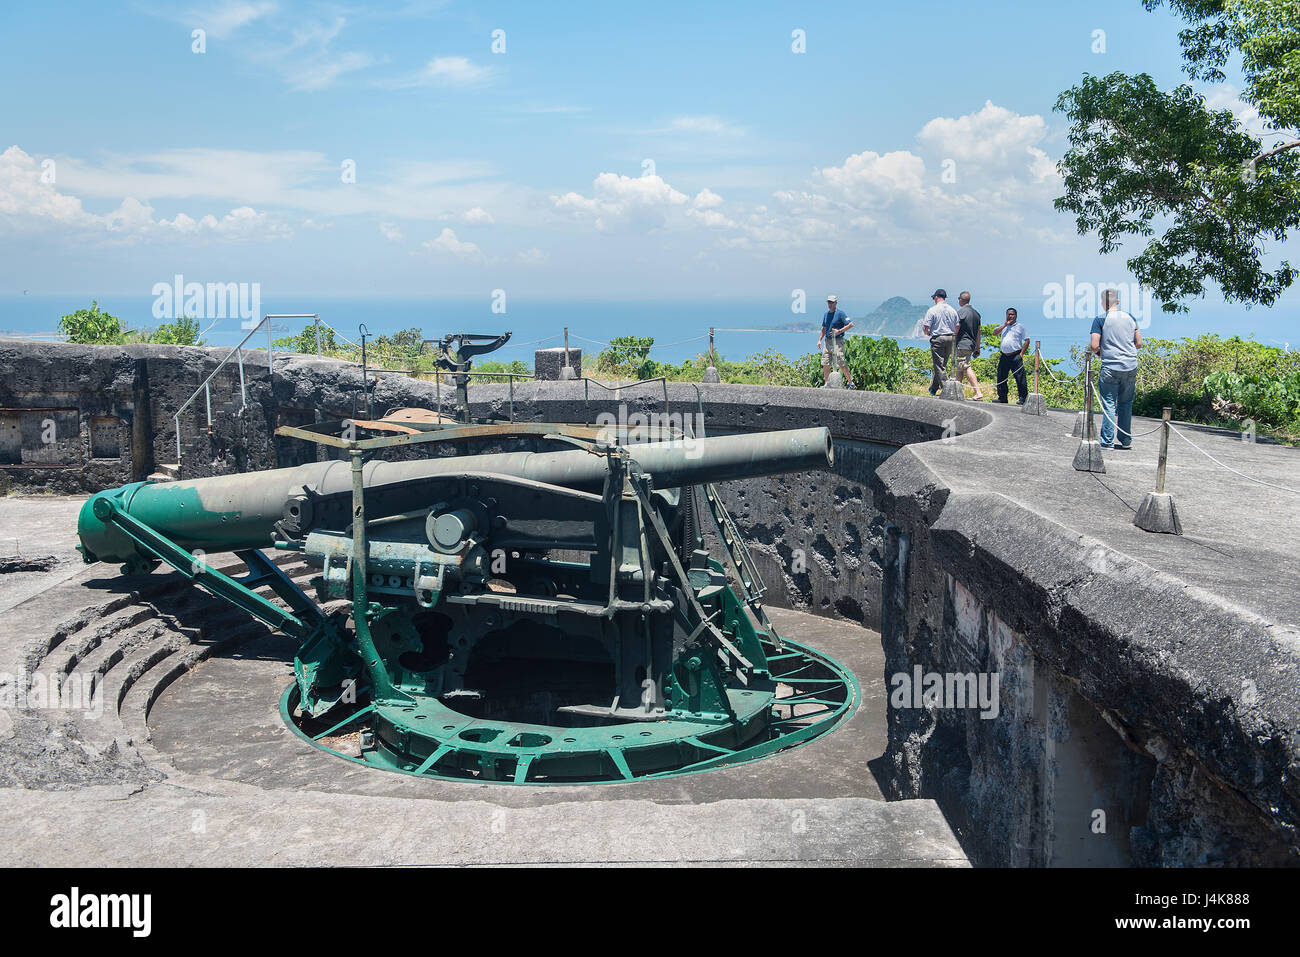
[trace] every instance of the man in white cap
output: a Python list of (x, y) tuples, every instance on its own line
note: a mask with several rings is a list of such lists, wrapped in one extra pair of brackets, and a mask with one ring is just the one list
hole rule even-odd
[(932, 380), (928, 392), (933, 396), (941, 390), (946, 379), (946, 368), (949, 358), (953, 351), (956, 334), (960, 325), (960, 321), (957, 311), (946, 302), (946, 291), (940, 287), (932, 295), (933, 306), (927, 311), (923, 320), (922, 331), (930, 339), (932, 359)]
[(827, 299), (827, 311), (824, 315), (818, 342), (818, 347), (822, 354), (822, 364), (824, 383), (828, 380), (832, 364), (837, 365), (843, 375), (847, 388), (856, 389), (846, 363), (844, 347), (844, 334), (852, 327), (853, 322), (838, 306), (837, 295), (829, 295)]

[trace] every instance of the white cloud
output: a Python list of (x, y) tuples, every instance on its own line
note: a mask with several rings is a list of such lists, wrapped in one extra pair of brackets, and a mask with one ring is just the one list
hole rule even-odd
[(402, 89), (426, 86), (459, 86), (466, 87), (480, 84), (491, 78), (495, 72), (493, 68), (479, 65), (462, 56), (434, 57), (420, 70), (413, 74), (379, 81), (376, 85), (387, 88)]
[(666, 226), (669, 212), (690, 202), (687, 195), (671, 187), (658, 174), (633, 178), (613, 173), (600, 173), (594, 181), (592, 197), (587, 197), (575, 192), (551, 197), (554, 210), (577, 219), (589, 219), (601, 232), (624, 229), (652, 229)]
[(187, 24), (204, 29), (211, 38), (225, 39), (238, 29), (256, 20), (264, 18), (275, 12), (277, 8), (276, 4), (271, 2), (253, 3), (240, 0), (228, 0), (228, 2), (219, 3), (191, 10), (184, 19)]
[(1222, 83), (1207, 88), (1203, 94), (1206, 107), (1213, 110), (1231, 110), (1237, 121), (1248, 134), (1259, 139), (1267, 145), (1273, 145), (1278, 139), (1289, 138), (1287, 131), (1272, 130), (1261, 116), (1257, 108), (1242, 99), (1239, 88), (1230, 83)]
[(517, 257), (518, 261), (524, 265), (535, 266), (546, 265), (549, 261), (549, 255), (539, 248), (534, 246), (521, 251)]
[(77, 197), (61, 192), (56, 184), (60, 167), (56, 164), (53, 168), (55, 182), (46, 182), (40, 162), (14, 145), (0, 155), (0, 227), (20, 234), (39, 229), (61, 229), (92, 237), (97, 236), (120, 241), (135, 241), (182, 237), (207, 237), (239, 242), (288, 237), (293, 231), (273, 217), (244, 204), (219, 218), (209, 213), (197, 219), (181, 211), (173, 219), (155, 218), (153, 206), (130, 195), (123, 198), (118, 208), (101, 216), (88, 212)]
[(697, 133), (738, 135), (744, 132), (738, 127), (734, 126), (714, 115), (689, 115), (674, 118), (668, 126), (671, 131)]
[(459, 56), (433, 58), (427, 65), (425, 71), (430, 80), (456, 85), (472, 84), (487, 78), (493, 72), (490, 68), (478, 66), (466, 58)]
[(446, 226), (439, 236), (422, 244), (422, 248), (428, 249), (436, 254), (449, 254), (464, 260), (480, 260), (484, 257), (481, 249), (474, 243), (466, 241), (460, 241), (453, 230)]
[(460, 217), (461, 222), (468, 225), (489, 225), (495, 223), (495, 219), (485, 210), (481, 207), (476, 206), (463, 213)]
[(390, 222), (380, 222), (379, 229), (381, 233), (389, 242), (396, 243), (401, 242), (405, 239), (405, 235), (403, 231), (397, 224)]
[(356, 183), (342, 184), (340, 174), (341, 158), (310, 151), (259, 152), (202, 148), (190, 148), (156, 153), (109, 157), (95, 164), (79, 158), (58, 157), (59, 184), (76, 195), (117, 200), (128, 194), (151, 200), (207, 198), (239, 205), (293, 209), (319, 217), (371, 214), (386, 219), (448, 219), (465, 210), (499, 208), (523, 217), (529, 208), (521, 189), (499, 179), (495, 168), (482, 162), (458, 160), (406, 162), (382, 171), (360, 164)]

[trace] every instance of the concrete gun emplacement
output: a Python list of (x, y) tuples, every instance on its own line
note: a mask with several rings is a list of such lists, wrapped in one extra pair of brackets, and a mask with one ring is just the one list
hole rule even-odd
[[(84, 560), (122, 562), (126, 572), (145, 572), (162, 560), (208, 590), (299, 640), (294, 681), (281, 704), (286, 717), (303, 735), (352, 707), (362, 731), (360, 759), (392, 770), (529, 783), (564, 780), (624, 780), (738, 760), (752, 748), (767, 749), (803, 724), (778, 718), (777, 693), (793, 681), (767, 659), (782, 643), (762, 609), (759, 575), (713, 483), (832, 467), (834, 446), (827, 428), (813, 428), (627, 444), (582, 438), (558, 425), (551, 436), (580, 446), (567, 451), (526, 451), (364, 463), (354, 446), (350, 458), (269, 471), (160, 483), (135, 483), (94, 495), (81, 510), (79, 529)], [(842, 689), (816, 698), (835, 721), (855, 700), (852, 679), (822, 678), (819, 688)], [(230, 551), (246, 563), (248, 575), (233, 579), (207, 564), (207, 553)], [(296, 558), (313, 571), (314, 602), (284, 571)], [(810, 659), (797, 674), (834, 673), (834, 662)], [(291, 553), (288, 563), (271, 561), (261, 549)], [(705, 548), (708, 526), (722, 561)], [(346, 599), (346, 610), (324, 610), (335, 599)]]

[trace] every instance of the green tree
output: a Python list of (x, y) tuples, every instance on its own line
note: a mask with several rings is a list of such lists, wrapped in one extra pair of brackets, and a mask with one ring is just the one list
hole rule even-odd
[[(274, 346), (278, 349), (299, 353), (310, 354), (316, 354), (316, 339), (317, 331), (315, 323), (309, 323), (299, 333), (274, 340)], [(337, 340), (333, 329), (322, 324), (319, 329), (322, 354), (330, 354), (341, 351), (341, 347)]]
[(69, 342), (86, 344), (121, 344), (126, 340), (127, 334), (118, 318), (100, 310), (96, 301), (92, 301), (91, 309), (82, 309), (61, 317), (59, 324), (60, 331), (67, 336)]
[(620, 336), (612, 339), (607, 347), (597, 357), (596, 366), (599, 371), (623, 377), (638, 379), (653, 378), (656, 374), (654, 361), (649, 358), (649, 352), (654, 342), (654, 337)]
[(200, 329), (198, 319), (193, 317), (180, 317), (175, 322), (162, 324), (155, 330), (145, 336), (145, 341), (157, 344), (188, 345), (202, 345), (206, 344), (198, 338)]
[[(1059, 165), (1066, 193), (1055, 201), (1056, 209), (1074, 214), (1079, 234), (1096, 233), (1103, 254), (1117, 250), (1129, 236), (1150, 239), (1144, 249), (1128, 261), (1129, 270), (1172, 312), (1186, 311), (1185, 299), (1204, 296), (1207, 282), (1217, 283), (1227, 300), (1270, 305), (1296, 280), (1296, 270), (1285, 260), (1270, 269), (1265, 262), (1269, 242), (1279, 244), (1300, 224), (1300, 141), (1292, 131), (1300, 124), (1300, 5), (1293, 0), (1169, 0), (1170, 7), (1190, 24), (1180, 34), (1185, 70), (1193, 80), (1223, 81), (1223, 68), (1234, 55), (1240, 55), (1245, 86), (1241, 96), (1284, 141), (1268, 146), (1245, 129), (1230, 110), (1212, 110), (1188, 84), (1162, 92), (1148, 74), (1090, 76), (1060, 95), (1055, 108), (1071, 121), (1070, 147)], [(1152, 11), (1164, 0), (1141, 0)]]

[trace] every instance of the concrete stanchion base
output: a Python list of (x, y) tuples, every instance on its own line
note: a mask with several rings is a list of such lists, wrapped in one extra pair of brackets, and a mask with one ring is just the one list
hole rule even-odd
[(716, 366), (708, 366), (703, 374), (702, 381), (704, 383), (720, 383), (720, 376)]
[(844, 383), (842, 374), (838, 371), (832, 371), (829, 375), (824, 386), (825, 388), (834, 389), (844, 389)]
[(1102, 473), (1106, 471), (1099, 442), (1095, 440), (1082, 440), (1073, 460), (1073, 466), (1075, 470)]
[(1042, 416), (1046, 415), (1046, 409), (1045, 398), (1042, 394), (1036, 393), (1029, 393), (1026, 398), (1021, 410), (1026, 414), (1037, 415)]
[(1182, 531), (1180, 519), (1172, 495), (1167, 492), (1148, 492), (1137, 511), (1133, 525), (1149, 532), (1181, 535)]
[(1086, 412), (1080, 412), (1076, 415), (1072, 431), (1071, 436), (1075, 438), (1083, 438), (1086, 427)]
[(948, 379), (943, 382), (942, 390), (939, 397), (943, 399), (955, 401), (964, 401), (966, 397), (962, 383), (955, 379)]
[(560, 369), (559, 376), (560, 380), (574, 380), (578, 378), (578, 374), (574, 368), (570, 366), (565, 366)]

